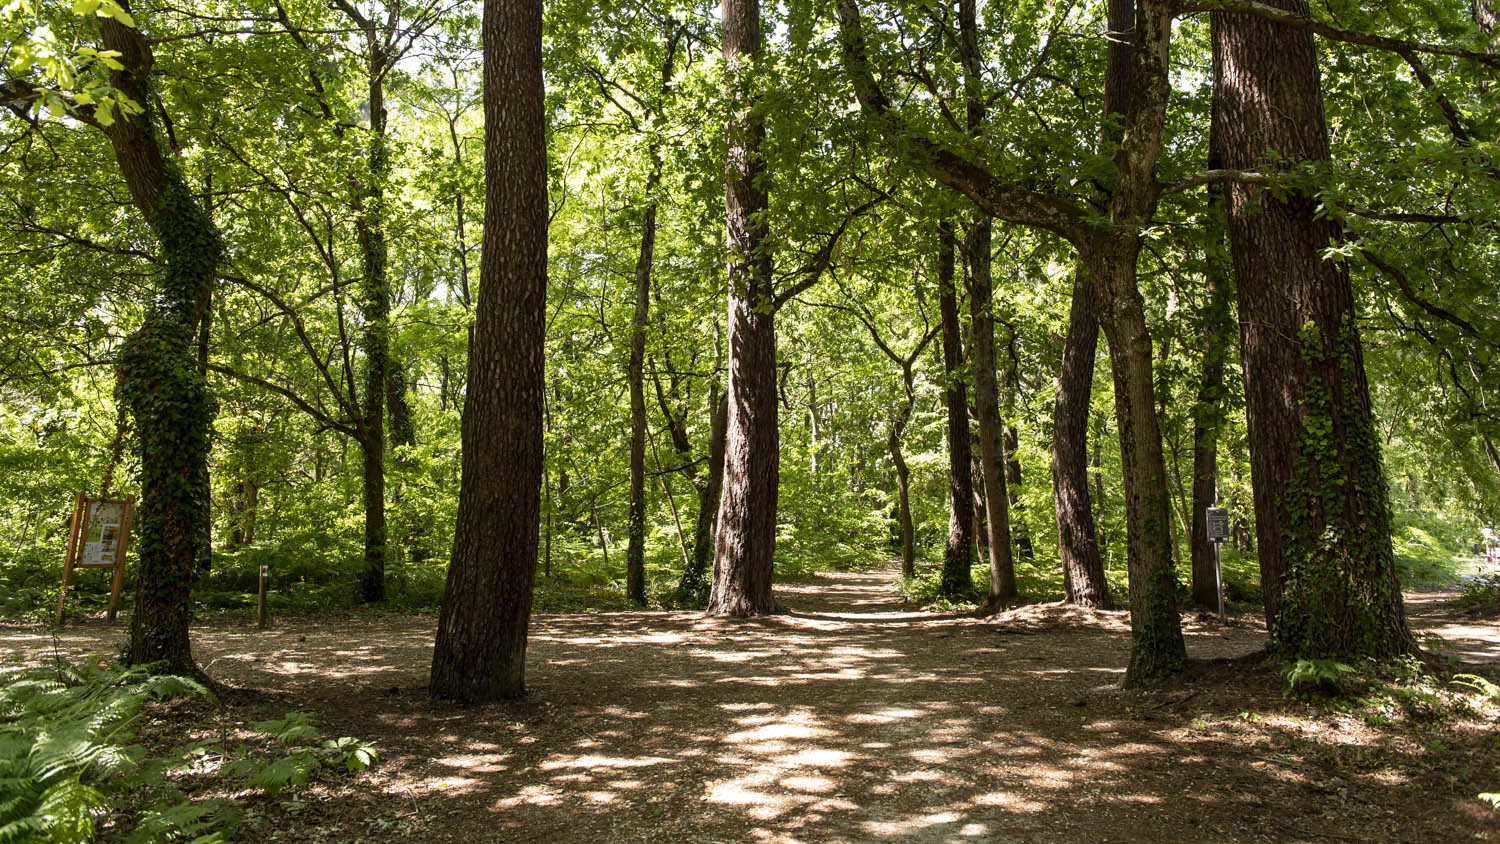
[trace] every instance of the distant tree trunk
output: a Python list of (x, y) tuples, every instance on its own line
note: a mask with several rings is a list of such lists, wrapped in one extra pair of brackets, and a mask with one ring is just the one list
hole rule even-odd
[[(1011, 519), (1011, 529), (1017, 556), (1022, 561), (1030, 562), (1034, 557), (1034, 553), (1029, 528), (1024, 517), (1025, 508), (1020, 496), (1023, 483), (1022, 467), (1018, 456), (1019, 442), (1018, 431), (1014, 424), (1006, 424), (1003, 430), (1003, 452), (1006, 456), (1006, 488)], [(999, 387), (1004, 405), (1004, 417), (1013, 421), (1016, 417), (1016, 395), (1019, 389), (1019, 364), (1017, 352), (1015, 331), (1013, 327), (1008, 330), (1006, 346), (1008, 364), (1000, 373)]]
[(973, 502), (970, 443), (961, 333), (956, 300), (954, 254), (956, 242), (952, 224), (944, 223), (939, 225), (938, 274), (939, 302), (942, 325), (942, 347), (944, 363), (944, 390), (947, 413), (947, 431), (949, 458), (949, 528), (939, 593), (950, 600), (966, 600), (972, 590)]
[[(1259, 558), (1272, 648), (1294, 657), (1388, 657), (1413, 651), (1416, 645), (1406, 625), (1392, 552), (1390, 515), (1378, 437), (1374, 428), (1349, 276), (1343, 263), (1323, 259), (1323, 250), (1344, 237), (1336, 220), (1318, 215), (1319, 199), (1296, 191), (1280, 199), (1259, 187), (1234, 183), (1227, 189), (1230, 245), (1236, 271)], [(1216, 13), (1212, 16), (1217, 118), (1226, 168), (1267, 168), (1267, 150), (1275, 154), (1274, 162), (1327, 161), (1329, 153), (1316, 56), (1311, 35), (1246, 16)], [(1309, 10), (1304, 0), (1267, 0), (1271, 6), (1305, 15)]]
[[(632, 427), (630, 445), (628, 535), (626, 593), (628, 600), (642, 607), (646, 604), (644, 553), (645, 529), (645, 445), (647, 425), (644, 382), (645, 337), (649, 320), (650, 282), (656, 232), (657, 204), (651, 199), (643, 212), (641, 240), (635, 275), (635, 306), (628, 377), (630, 394)], [(648, 196), (654, 195), (660, 176), (660, 160), (657, 156), (647, 183)]]
[[(134, 116), (115, 111), (113, 124), (103, 128), (134, 204), (145, 218), (157, 240), (161, 257), (159, 285), (140, 327), (126, 339), (119, 356), (117, 395), (135, 421), (142, 499), (136, 523), (137, 589), (124, 662), (137, 665), (159, 664), (164, 673), (202, 676), (190, 651), (189, 628), (192, 615), (191, 588), (197, 572), (208, 567), (209, 491), (207, 460), (217, 404), (195, 356), (196, 332), (204, 319), (223, 252), (219, 232), (159, 146), (148, 109)], [(100, 20), (103, 47), (115, 51), (122, 69), (110, 72), (112, 85), (139, 104), (148, 104), (148, 80), (152, 59), (150, 46), (140, 32), (109, 18)]]
[(1075, 273), (1069, 319), (1053, 417), (1053, 491), (1059, 538), (1059, 551), (1067, 603), (1112, 610), (1113, 603), (1108, 589), (1089, 490), (1088, 426), (1090, 415), (1090, 400), (1099, 329), (1096, 313), (1096, 292), (1082, 266)]
[[(1234, 328), (1231, 307), (1233, 281), (1227, 262), (1224, 190), (1222, 186), (1212, 186), (1205, 227), (1208, 233), (1207, 276), (1209, 299), (1204, 312), (1204, 349), (1201, 362), (1202, 372), (1194, 411), (1191, 540), (1192, 601), (1200, 607), (1217, 607), (1219, 586), (1216, 571), (1216, 549), (1207, 534), (1206, 510), (1217, 503), (1217, 443), (1224, 419), (1224, 369)], [(1210, 129), (1209, 170), (1223, 167), (1217, 147), (1217, 127)]]
[(728, 394), (721, 393), (716, 382), (709, 395), (712, 411), (706, 472), (698, 484), (698, 508), (694, 537), (693, 551), (688, 568), (684, 572), (678, 588), (679, 600), (698, 602), (706, 599), (708, 587), (706, 576), (713, 557), (716, 521), (723, 484), (728, 412)]
[(542, 73), (542, 3), (538, 0), (485, 0), (483, 21), (486, 193), (481, 275), (463, 415), (461, 487), (454, 547), (438, 627), (429, 690), (436, 696), (478, 703), (513, 698), (523, 693), (526, 640), (537, 560), (543, 449), (542, 434), (547, 263), (547, 168)]
[(991, 265), (991, 221), (984, 219), (974, 223), (964, 245), (968, 269), (975, 385), (975, 399), (978, 423), (980, 481), (984, 506), (989, 578), (985, 606), (993, 609), (1015, 602), (1017, 594), (1011, 539), (1009, 495), (1006, 485), (1003, 427), (999, 411), (999, 389), (995, 363)]
[(731, 256), (729, 268), (729, 342), (728, 415), (723, 488), (717, 525), (713, 584), (706, 613), (721, 616), (752, 616), (775, 612), (772, 586), (778, 487), (779, 447), (773, 284), (766, 212), (769, 204), (762, 182), (764, 128), (749, 72), (761, 50), (759, 0), (723, 0), (721, 15), (723, 23), (722, 47), (728, 78), (726, 98), (729, 103), (726, 211)]
[[(971, 424), (970, 429), (970, 483), (973, 496), (973, 529), (979, 560), (989, 560), (988, 512), (983, 479), (983, 468), (978, 454), (980, 447), (979, 436)], [(969, 415), (974, 415), (972, 406)]]

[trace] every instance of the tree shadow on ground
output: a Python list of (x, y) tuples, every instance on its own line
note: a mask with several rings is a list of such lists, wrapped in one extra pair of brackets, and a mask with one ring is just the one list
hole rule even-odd
[(403, 617), (294, 621), (267, 633), (209, 628), (198, 633), (199, 659), (226, 682), (279, 692), (276, 700), (232, 703), (230, 717), (264, 717), (266, 706), (313, 711), (327, 731), (376, 741), (384, 759), (359, 782), (272, 824), (282, 840), (324, 840), (330, 829), (410, 841), (641, 841), (896, 842), (1112, 840), (1448, 840), (1495, 835), (1493, 817), (1474, 795), (1496, 789), (1497, 750), (1488, 730), (1470, 721), (1373, 725), (1324, 705), (1285, 699), (1275, 670), (1245, 657), (1263, 646), (1264, 635), (1252, 625), (1188, 621), (1189, 652), (1203, 662), (1183, 679), (1149, 693), (1118, 689), (1129, 650), (1125, 615), (1035, 604), (986, 619), (902, 612), (879, 574), (845, 574), (779, 594), (788, 614), (739, 622), (662, 612), (544, 615), (534, 619), (527, 698), (505, 705), (463, 707), (429, 700), (425, 693), (434, 619)]

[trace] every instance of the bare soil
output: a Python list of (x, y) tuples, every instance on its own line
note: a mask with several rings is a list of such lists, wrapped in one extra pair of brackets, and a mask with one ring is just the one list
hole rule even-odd
[[(229, 735), (249, 721), (308, 711), (326, 733), (375, 741), (381, 763), (360, 775), (328, 775), (297, 793), (232, 795), (250, 810), (239, 837), (246, 841), (349, 842), (635, 842), (1429, 841), (1500, 840), (1500, 816), (1476, 795), (1500, 790), (1500, 745), (1489, 708), (1288, 700), (1277, 671), (1258, 656), (1265, 639), (1260, 618), (1184, 617), (1192, 664), (1183, 677), (1150, 692), (1118, 689), (1128, 651), (1128, 616), (1049, 604), (1026, 606), (985, 620), (903, 607), (891, 591), (892, 572), (841, 573), (777, 588), (784, 615), (748, 621), (722, 621), (684, 612), (550, 614), (533, 618), (526, 699), (512, 704), (468, 707), (429, 700), (425, 688), (435, 624), (431, 615), (282, 619), (268, 632), (212, 620), (195, 632), (198, 661), (212, 676), (234, 688), (221, 706), (196, 703), (158, 708), (145, 738), (161, 743), (206, 735)], [(1409, 595), (1413, 627), (1449, 642), (1434, 649), (1464, 670), (1493, 670), (1500, 657), (1500, 630), (1450, 610), (1451, 592)], [(113, 654), (122, 629), (91, 623), (66, 629), (57, 641), (36, 628), (0, 627), (0, 661), (9, 664), (46, 660), (53, 652)]]

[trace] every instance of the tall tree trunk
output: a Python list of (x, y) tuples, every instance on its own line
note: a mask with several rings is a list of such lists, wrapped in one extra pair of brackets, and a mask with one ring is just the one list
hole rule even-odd
[(1180, 671), (1186, 657), (1177, 608), (1168, 483), (1153, 389), (1151, 343), (1144, 316), (1144, 305), (1133, 280), (1140, 240), (1133, 232), (1115, 232), (1102, 257), (1094, 262), (1096, 276), (1108, 291), (1110, 317), (1099, 321), (1109, 340), (1124, 488), (1132, 638), (1131, 659), (1126, 675), (1127, 686), (1152, 682)]
[[(189, 642), (192, 585), (197, 572), (207, 568), (209, 526), (207, 457), (217, 404), (195, 356), (196, 333), (207, 310), (223, 249), (218, 229), (195, 199), (157, 142), (149, 110), (131, 116), (116, 110), (114, 123), (104, 129), (132, 200), (157, 237), (161, 260), (158, 287), (139, 329), (130, 335), (121, 349), (117, 374), (118, 398), (135, 421), (142, 497), (137, 523), (138, 583), (124, 661), (136, 665), (159, 664), (165, 673), (200, 675)], [(112, 85), (140, 105), (149, 103), (150, 45), (139, 32), (107, 17), (100, 22), (103, 47), (115, 51), (122, 68), (111, 72)]]
[[(645, 337), (649, 318), (650, 282), (656, 233), (657, 206), (653, 198), (648, 201), (643, 214), (641, 240), (635, 274), (635, 306), (628, 377), (630, 394), (632, 427), (630, 444), (628, 537), (626, 591), (627, 599), (641, 606), (646, 604), (644, 553), (645, 527), (645, 449), (647, 428), (644, 382)], [(660, 178), (660, 155), (653, 150), (653, 168), (647, 183), (647, 195), (653, 197)]]
[[(1009, 497), (1005, 488), (1003, 429), (999, 412), (999, 393), (995, 368), (992, 281), (992, 221), (981, 213), (973, 222), (963, 244), (970, 303), (979, 453), (979, 474), (984, 532), (980, 534), (981, 551), (989, 563), (989, 579), (985, 607), (992, 609), (1014, 602), (1017, 594), (1010, 536)], [(966, 129), (975, 136), (984, 134), (986, 113), (977, 20), (977, 0), (959, 0), (959, 50), (964, 71)]]
[(388, 250), (384, 230), (384, 185), (389, 173), (383, 82), (386, 61), (375, 22), (361, 17), (368, 52), (367, 81), (370, 121), (368, 180), (354, 183), (356, 226), (363, 267), (360, 304), (364, 323), (363, 349), (365, 366), (363, 419), (358, 430), (363, 459), (364, 561), (360, 584), (361, 597), (366, 603), (384, 601), (387, 534), (385, 483), (385, 394), (390, 373), (390, 286), (387, 271)]
[(1075, 274), (1069, 320), (1057, 386), (1053, 418), (1053, 493), (1059, 536), (1059, 551), (1067, 603), (1112, 610), (1113, 604), (1105, 577), (1099, 535), (1096, 530), (1089, 488), (1088, 424), (1090, 419), (1090, 402), (1099, 328), (1096, 313), (1096, 290), (1082, 265)]
[(939, 225), (937, 267), (944, 367), (944, 391), (947, 413), (947, 431), (949, 458), (949, 494), (950, 514), (948, 535), (939, 593), (950, 600), (966, 600), (973, 588), (971, 574), (973, 539), (973, 496), (971, 478), (971, 454), (961, 333), (956, 301), (954, 253), (956, 245), (952, 224), (944, 223)]
[(547, 171), (542, 73), (542, 3), (538, 0), (485, 0), (483, 20), (486, 200), (480, 284), (463, 413), (461, 487), (454, 547), (437, 632), (429, 690), (436, 696), (475, 702), (513, 698), (523, 693), (526, 640), (537, 559), (543, 448), (542, 435), (547, 263)]
[[(1406, 625), (1392, 552), (1390, 515), (1378, 437), (1374, 429), (1349, 276), (1344, 264), (1324, 259), (1323, 250), (1343, 237), (1336, 220), (1318, 215), (1318, 198), (1294, 191), (1280, 199), (1259, 187), (1233, 183), (1227, 190), (1230, 243), (1237, 283), (1253, 487), (1263, 591), (1273, 649), (1298, 657), (1389, 657), (1416, 649)], [(1263, 168), (1274, 162), (1327, 161), (1329, 153), (1316, 56), (1311, 35), (1246, 16), (1215, 13), (1212, 18), (1216, 116), (1226, 168)], [(1272, 6), (1304, 15), (1309, 11), (1305, 0), (1267, 0)]]
[(762, 43), (758, 0), (723, 0), (721, 15), (723, 23), (722, 47), (727, 73), (726, 99), (729, 103), (726, 212), (731, 257), (729, 267), (729, 343), (728, 414), (723, 488), (717, 525), (713, 583), (707, 610), (709, 615), (750, 616), (775, 612), (772, 589), (778, 485), (779, 447), (773, 283), (767, 219), (768, 199), (762, 184), (764, 127), (750, 76)]
[(1142, 245), (1141, 226), (1153, 215), (1158, 194), (1154, 171), (1160, 148), (1160, 134), (1170, 87), (1168, 61), (1172, 16), (1168, 3), (1142, 2), (1139, 20), (1129, 0), (1109, 0), (1111, 52), (1120, 52), (1133, 43), (1131, 85), (1107, 77), (1106, 109), (1122, 100), (1117, 85), (1130, 92), (1126, 122), (1136, 128), (1122, 135), (1114, 157), (1118, 178), (1110, 193), (1110, 226), (1094, 236), (1083, 256), (1100, 288), (1100, 325), (1109, 342), (1124, 486), (1132, 647), (1124, 682), (1128, 687), (1157, 681), (1179, 671), (1187, 659), (1177, 607), (1169, 489), (1154, 391), (1152, 345), (1145, 320), (1144, 305), (1136, 279), (1136, 266)]
[[(1216, 549), (1207, 534), (1206, 510), (1217, 503), (1217, 445), (1224, 418), (1224, 370), (1234, 329), (1231, 308), (1233, 278), (1227, 270), (1225, 199), (1223, 186), (1212, 186), (1204, 228), (1208, 234), (1206, 262), (1209, 299), (1203, 315), (1204, 333), (1201, 378), (1194, 409), (1191, 549), (1192, 601), (1200, 607), (1217, 607), (1219, 586), (1216, 571)], [(1211, 127), (1208, 168), (1212, 170), (1222, 168), (1222, 157), (1217, 148), (1217, 127)]]
[[(1054, 417), (1054, 501), (1059, 527), (1059, 551), (1068, 602), (1109, 609), (1113, 605), (1104, 576), (1099, 537), (1092, 522), (1087, 479), (1087, 424), (1099, 325), (1100, 292), (1095, 286), (1082, 265), (1076, 275)], [(1116, 122), (1129, 106), (1133, 79), (1132, 62), (1134, 51), (1135, 11), (1133, 0), (1109, 0), (1107, 11), (1108, 40), (1103, 108), (1105, 121), (1099, 137), (1101, 151), (1107, 151), (1120, 140)], [(1102, 207), (1105, 196), (1095, 198)], [(1111, 359), (1116, 353), (1111, 343)]]

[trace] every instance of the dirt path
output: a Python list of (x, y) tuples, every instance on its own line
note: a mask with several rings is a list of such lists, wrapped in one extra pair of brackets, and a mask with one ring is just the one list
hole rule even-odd
[[(903, 609), (889, 591), (889, 572), (843, 573), (777, 589), (786, 615), (732, 623), (679, 612), (543, 615), (533, 620), (527, 700), (514, 704), (466, 708), (431, 702), (424, 691), (435, 621), (432, 617), (288, 620), (266, 633), (210, 626), (197, 634), (199, 662), (229, 684), (275, 692), (245, 696), (204, 717), (232, 723), (298, 709), (314, 713), (327, 732), (375, 740), (382, 763), (350, 784), (341, 780), (308, 791), (294, 802), (261, 800), (242, 834), (249, 841), (576, 842), (786, 842), (1495, 840), (1496, 817), (1474, 794), (1500, 790), (1494, 735), (1470, 723), (1372, 725), (1281, 696), (1278, 678), (1253, 660), (1203, 665), (1166, 689), (1140, 694), (1117, 689), (1129, 649), (1126, 616), (1047, 605), (1026, 607), (986, 621)], [(1263, 646), (1256, 622), (1186, 622), (1194, 659), (1239, 658)], [(33, 631), (0, 628), (0, 657), (11, 663), (50, 645)], [(66, 648), (113, 650), (119, 630), (88, 625), (66, 631)], [(1496, 658), (1496, 630), (1483, 629), (1465, 651)]]

